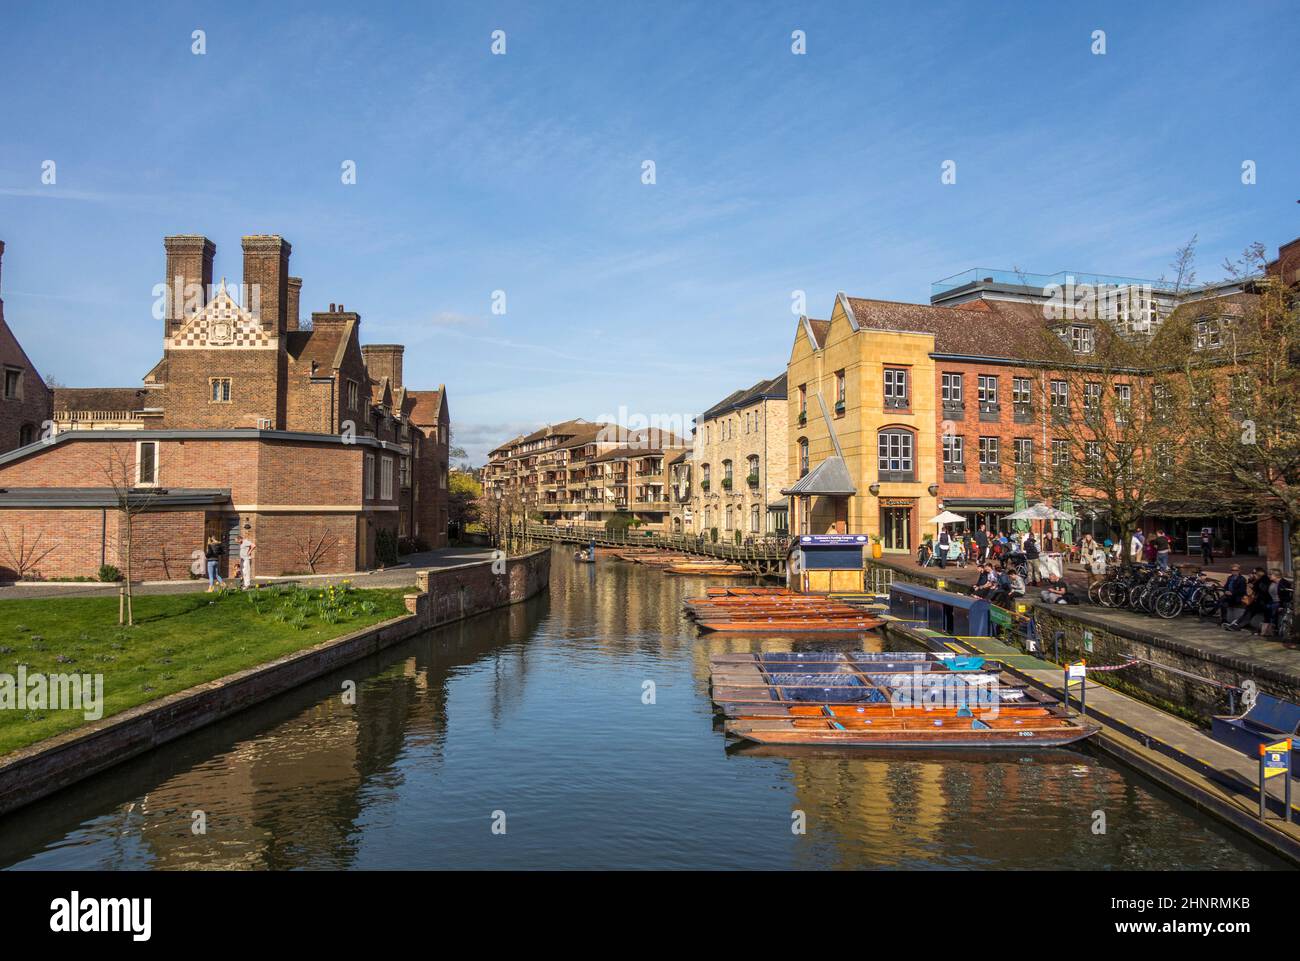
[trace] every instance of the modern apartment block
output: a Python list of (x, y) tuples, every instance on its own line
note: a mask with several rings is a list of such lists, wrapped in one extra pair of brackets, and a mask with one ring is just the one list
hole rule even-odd
[(676, 435), (656, 429), (629, 430), (618, 425), (577, 419), (546, 426), (508, 441), (490, 452), (484, 475), (484, 496), (510, 501), (533, 519), (548, 523), (602, 524), (622, 517), (650, 530), (665, 530), (669, 507), (666, 461), (685, 449), (688, 443)]
[(788, 465), (786, 374), (734, 391), (696, 418), (693, 447), (688, 459), (684, 453), (675, 460), (672, 487), (677, 504), (672, 517), (672, 532), (702, 534), (712, 540), (735, 542), (766, 536), (784, 536), (788, 530), (787, 503), (781, 492), (787, 483)]
[(214, 535), (232, 548), (246, 528), (257, 542), (259, 574), (344, 572), (372, 567), (394, 556), (399, 545), (437, 547), (446, 544), (449, 413), (444, 390), (412, 391), (403, 383), (403, 346), (360, 344), (360, 315), (334, 303), (304, 324), (299, 321), (300, 280), (288, 275), (290, 243), (275, 235), (243, 237), (244, 271), (240, 303), (225, 283), (212, 286), (215, 245), (205, 237), (186, 235), (165, 238), (167, 290), (161, 359), (137, 387), (59, 389), (54, 393), (54, 434), (0, 456), (0, 523), (10, 535), (41, 539), (45, 553), (36, 573), (45, 577), (94, 575), (103, 563), (126, 570), (123, 497), (139, 512), (134, 518), (130, 563), (134, 577), (168, 579), (187, 577), (194, 552)]

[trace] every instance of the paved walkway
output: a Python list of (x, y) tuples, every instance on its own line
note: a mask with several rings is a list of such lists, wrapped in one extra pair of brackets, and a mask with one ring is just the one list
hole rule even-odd
[[(476, 547), (452, 547), (404, 556), (400, 566), (383, 570), (335, 575), (283, 579), (255, 578), (259, 585), (278, 583), (300, 583), (306, 586), (322, 586), (347, 580), (358, 588), (380, 588), (414, 586), (418, 570), (441, 568), (490, 559), (493, 553), (492, 548)], [(81, 582), (59, 582), (26, 586), (11, 585), (0, 587), (0, 600), (95, 596), (116, 596), (118, 589), (117, 583)], [(137, 584), (132, 595), (175, 594), (206, 591), (206, 578), (162, 583)]]

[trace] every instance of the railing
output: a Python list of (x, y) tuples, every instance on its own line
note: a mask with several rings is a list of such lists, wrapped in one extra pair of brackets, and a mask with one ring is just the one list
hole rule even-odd
[(529, 523), (523, 533), (531, 540), (583, 544), (594, 542), (599, 546), (656, 547), (676, 550), (685, 553), (704, 555), (745, 564), (762, 573), (777, 573), (783, 566), (786, 555), (787, 543), (785, 539), (765, 538), (742, 544), (712, 542), (698, 535), (670, 534), (641, 530), (634, 528), (607, 529), (604, 525), (570, 524), (545, 524)]

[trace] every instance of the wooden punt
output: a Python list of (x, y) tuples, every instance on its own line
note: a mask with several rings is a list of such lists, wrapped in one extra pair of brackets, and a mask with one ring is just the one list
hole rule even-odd
[(739, 705), (737, 710), (727, 712), (727, 717), (737, 720), (753, 719), (794, 718), (878, 719), (891, 718), (908, 719), (977, 717), (984, 720), (1007, 714), (1018, 718), (1055, 716), (1054, 709), (1049, 705), (1038, 702), (1027, 702), (1016, 705), (959, 705), (920, 706), (898, 707), (888, 703), (875, 703), (863, 705), (841, 704), (812, 704), (800, 703)]
[(711, 564), (672, 564), (664, 567), (664, 573), (672, 575), (721, 576), (729, 576), (744, 575), (750, 573), (743, 566), (735, 565)]
[(743, 719), (728, 721), (725, 726), (727, 736), (766, 745), (827, 745), (851, 747), (924, 748), (980, 748), (1003, 747), (1022, 749), (1029, 745), (1051, 747), (1073, 743), (1097, 733), (1098, 725), (1052, 711), (1047, 717), (1006, 715), (985, 719), (975, 717), (875, 718), (806, 717)]
[(953, 653), (921, 652), (843, 651), (814, 651), (810, 652), (771, 652), (718, 654), (710, 657), (710, 667), (713, 672), (724, 671), (731, 666), (751, 666), (760, 669), (788, 671), (802, 666), (850, 664), (863, 671), (898, 670), (914, 664), (950, 671), (981, 671), (986, 663), (986, 657)]
[(879, 627), (883, 622), (880, 618), (864, 617), (856, 619), (807, 617), (803, 618), (770, 618), (750, 620), (702, 621), (696, 623), (702, 632), (763, 633), (788, 634), (795, 633), (863, 633)]

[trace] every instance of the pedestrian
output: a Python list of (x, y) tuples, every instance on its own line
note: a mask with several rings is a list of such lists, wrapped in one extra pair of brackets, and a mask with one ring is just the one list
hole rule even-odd
[(1145, 536), (1141, 530), (1135, 530), (1131, 536), (1129, 552), (1131, 561), (1135, 564), (1140, 563), (1143, 559), (1143, 551), (1145, 544)]
[(217, 585), (224, 585), (224, 580), (219, 573), (220, 559), (224, 551), (220, 540), (215, 536), (209, 536), (205, 546), (206, 569), (209, 582), (208, 593), (213, 592)]
[(986, 526), (981, 523), (974, 536), (975, 542), (978, 549), (978, 562), (983, 563), (989, 559), (990, 541)]
[(1039, 547), (1031, 531), (1026, 536), (1022, 547), (1027, 561), (1030, 583), (1036, 586), (1041, 582), (1041, 567)]
[(1089, 588), (1104, 578), (1106, 567), (1106, 552), (1088, 535), (1084, 540), (1082, 547), (1082, 559), (1087, 575)]
[(1212, 532), (1211, 528), (1207, 527), (1202, 527), (1200, 534), (1200, 546), (1203, 564), (1208, 565), (1213, 563), (1213, 555)]
[(251, 525), (245, 524), (239, 547), (240, 567), (242, 578), (242, 585), (245, 590), (253, 587), (253, 568), (256, 546), (252, 538)]
[(947, 528), (942, 528), (939, 534), (938, 541), (938, 549), (936, 554), (938, 567), (945, 569), (952, 541), (952, 538)]
[(1162, 529), (1157, 529), (1156, 535), (1153, 539), (1153, 545), (1155, 549), (1157, 566), (1162, 570), (1168, 570), (1171, 550), (1171, 540)]

